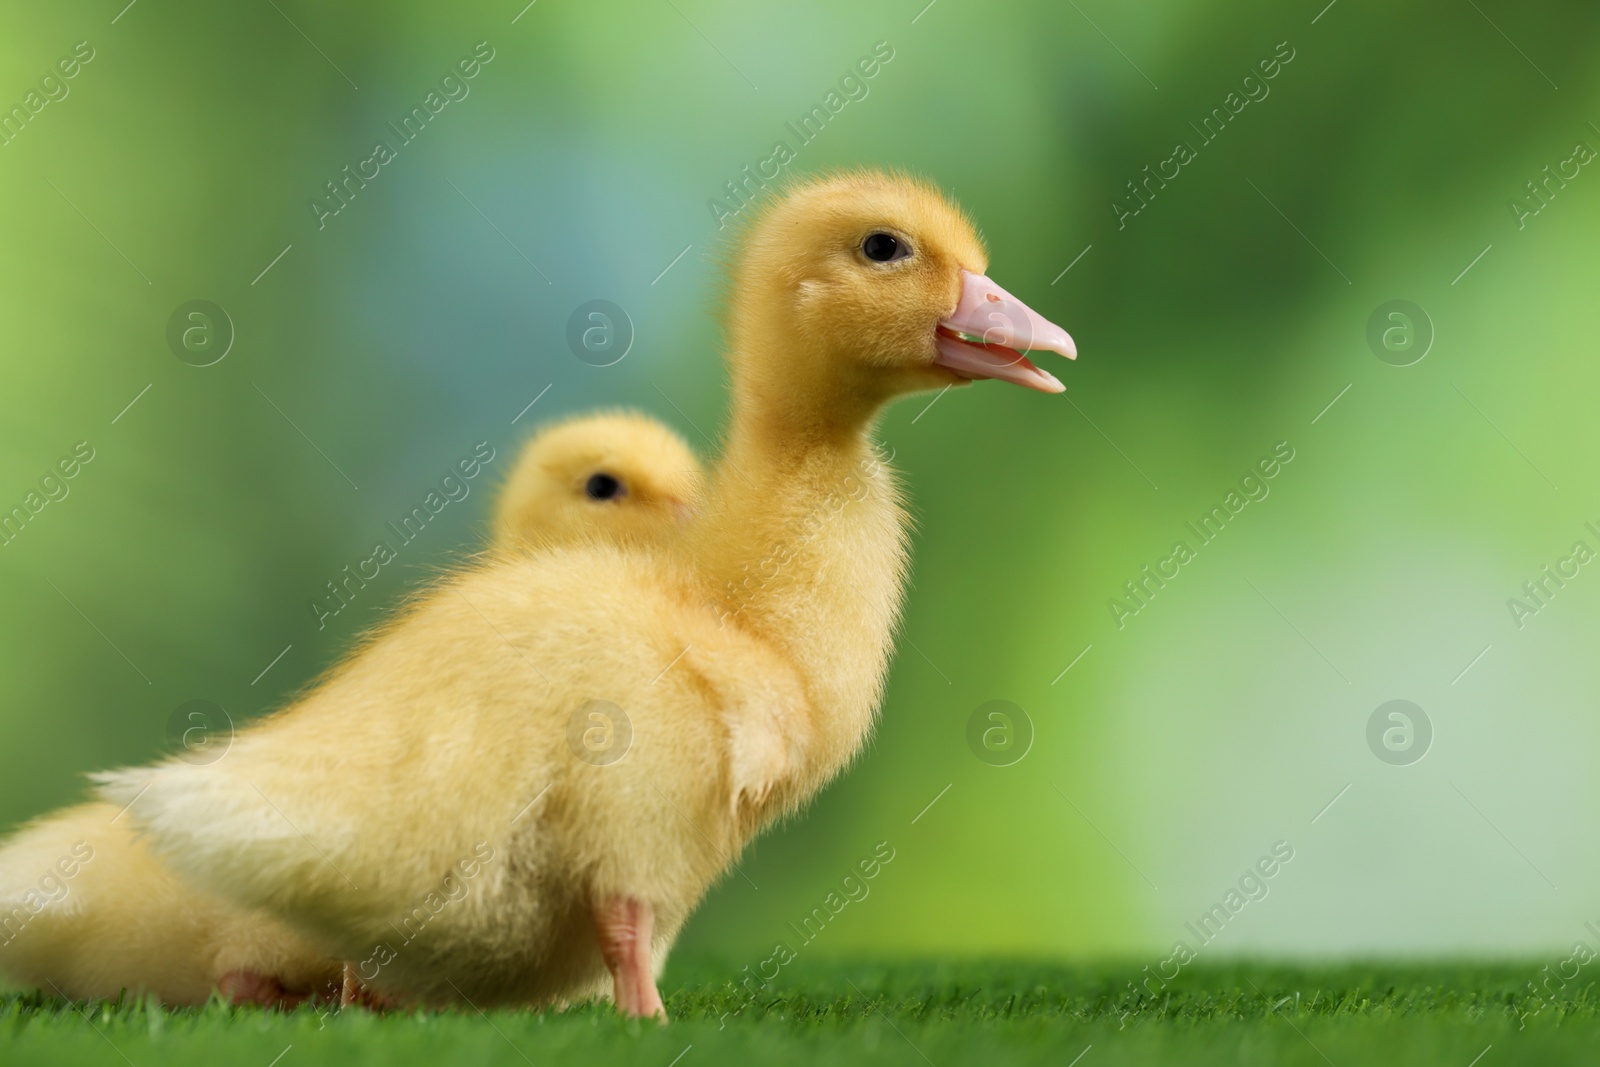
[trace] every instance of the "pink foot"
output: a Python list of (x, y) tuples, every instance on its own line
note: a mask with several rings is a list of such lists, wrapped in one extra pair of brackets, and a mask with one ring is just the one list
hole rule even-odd
[(275, 978), (249, 971), (237, 970), (225, 973), (218, 980), (218, 988), (224, 998), (234, 1005), (250, 1005), (288, 1009), (295, 1007), (307, 999), (307, 994), (288, 991)]
[(620, 1013), (630, 1017), (655, 1017), (665, 1021), (667, 1016), (653, 977), (651, 957), (653, 910), (649, 904), (632, 897), (612, 897), (595, 905), (594, 915), (601, 952), (614, 981), (614, 1001)]

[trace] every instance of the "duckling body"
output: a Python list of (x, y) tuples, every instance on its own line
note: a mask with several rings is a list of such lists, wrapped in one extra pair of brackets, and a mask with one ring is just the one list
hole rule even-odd
[[(970, 224), (932, 189), (903, 179), (867, 173), (799, 187), (752, 227), (740, 259), (729, 333), (735, 409), (727, 446), (698, 511), (680, 533), (655, 543), (583, 544), (485, 564), (449, 578), (303, 700), (245, 732), (223, 763), (201, 769), (174, 762), (102, 776), (103, 794), (130, 807), (175, 868), (229, 898), (273, 913), (352, 962), (369, 988), (394, 1000), (491, 1004), (563, 1001), (609, 987), (625, 1014), (662, 1015), (654, 977), (691, 909), (757, 831), (814, 794), (863, 747), (881, 698), (907, 561), (907, 520), (896, 482), (869, 436), (878, 411), (897, 394), (992, 376), (1052, 392), (1061, 385), (1004, 343), (1071, 353), (1069, 338), (982, 276), (985, 255)], [(399, 935), (403, 916), (427, 915)]]
[[(0, 856), (0, 967), (11, 980), (69, 997), (115, 996), (124, 989), (148, 991), (166, 1004), (203, 1004), (215, 988), (239, 1000), (290, 1006), (311, 997), (335, 994), (342, 975), (342, 965), (279, 921), (188, 885), (156, 858), (115, 804), (91, 801), (37, 820), (11, 837)], [(52, 876), (52, 885), (31, 902), (27, 895)]]
[[(31, 822), (0, 848), (0, 971), (16, 982), (75, 998), (116, 995), (123, 989), (148, 991), (170, 1005), (202, 1004), (215, 988), (234, 1001), (288, 1006), (341, 992), (345, 957), (335, 956), (264, 909), (249, 907), (179, 877), (172, 866), (158, 858), (121, 805), (100, 801), (83, 804)], [(518, 559), (559, 545), (661, 540), (693, 507), (701, 487), (699, 463), (677, 435), (645, 416), (617, 411), (553, 424), (528, 441), (494, 505), (492, 555)], [(592, 479), (604, 479), (605, 495), (593, 492)]]
[(799, 711), (804, 691), (786, 664), (712, 612), (684, 613), (693, 592), (687, 576), (664, 582), (661, 569), (618, 549), (591, 545), (498, 563), (446, 584), (306, 700), (239, 737), (225, 762), (230, 774), (198, 774), (166, 794), (176, 763), (155, 770), (155, 787), (134, 805), (173, 866), (240, 903), (289, 917), (317, 943), (353, 963), (362, 982), (385, 996), (426, 1002), (543, 1003), (597, 992), (609, 976), (590, 918), (597, 901), (651, 893), (655, 941), (665, 945), (777, 795), (760, 796), (758, 810), (730, 799), (729, 734), (738, 731), (749, 779), (788, 760), (772, 718)]

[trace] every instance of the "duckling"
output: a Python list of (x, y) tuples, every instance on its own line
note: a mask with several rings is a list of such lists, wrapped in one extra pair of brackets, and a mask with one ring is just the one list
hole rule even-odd
[(526, 444), (500, 492), (492, 520), (491, 549), (506, 552), (599, 538), (614, 541), (653, 541), (665, 538), (689, 516), (703, 489), (704, 476), (699, 461), (679, 435), (652, 418), (635, 412), (611, 411), (549, 425)]
[(430, 1004), (552, 1003), (608, 991), (623, 1015), (665, 1017), (657, 982), (668, 949), (695, 905), (756, 833), (812, 796), (863, 748), (881, 699), (907, 564), (908, 522), (897, 480), (870, 437), (877, 416), (896, 396), (991, 378), (1051, 393), (1064, 387), (1021, 353), (1028, 348), (1076, 357), (1072, 339), (986, 277), (987, 256), (972, 223), (934, 188), (902, 176), (871, 172), (828, 176), (775, 197), (747, 230), (735, 262), (726, 354), (732, 378), (732, 423), (699, 508), (679, 535), (657, 544), (581, 544), (483, 564), (442, 581), (406, 616), (296, 703), (241, 733), (227, 759), (206, 768), (173, 761), (100, 775), (101, 795), (128, 808), (169, 862), (200, 885), (281, 918), (351, 963), (366, 989), (388, 1000)]
[[(118, 806), (101, 801), (82, 804), (32, 822), (0, 848), (0, 972), (17, 982), (77, 999), (142, 989), (171, 1005), (200, 1005), (216, 989), (232, 1002), (288, 1006), (342, 993), (345, 965), (264, 911), (246, 908), (183, 881), (158, 858)], [(554, 423), (529, 439), (494, 504), (491, 553), (509, 554), (592, 540), (630, 542), (662, 539), (690, 513), (702, 487), (701, 465), (679, 436), (640, 413), (612, 412)]]

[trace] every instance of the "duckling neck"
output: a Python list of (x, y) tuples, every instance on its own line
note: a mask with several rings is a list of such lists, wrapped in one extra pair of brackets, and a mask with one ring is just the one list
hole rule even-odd
[(735, 416), (724, 457), (715, 471), (699, 528), (691, 535), (724, 613), (724, 625), (737, 625), (768, 640), (794, 662), (807, 686), (812, 705), (813, 789), (825, 781), (857, 752), (871, 729), (882, 693), (907, 563), (907, 522), (895, 476), (870, 434), (876, 410), (863, 408), (852, 418), (841, 417), (838, 406), (820, 412), (782, 395), (766, 398), (742, 388), (735, 393)]

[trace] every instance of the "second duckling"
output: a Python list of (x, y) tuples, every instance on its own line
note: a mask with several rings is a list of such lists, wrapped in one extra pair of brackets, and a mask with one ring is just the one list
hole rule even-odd
[[(149, 992), (170, 1006), (204, 1004), (214, 988), (234, 1003), (292, 1006), (307, 999), (341, 995), (345, 965), (267, 912), (242, 906), (186, 882), (156, 856), (120, 805), (96, 800), (36, 819), (0, 846), (0, 972), (14, 981), (72, 999), (114, 997), (124, 990)], [(690, 514), (703, 487), (700, 463), (678, 435), (645, 415), (618, 411), (576, 418), (547, 426), (527, 442), (493, 506), (491, 554), (511, 556), (577, 543), (662, 541)]]

